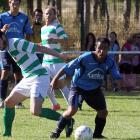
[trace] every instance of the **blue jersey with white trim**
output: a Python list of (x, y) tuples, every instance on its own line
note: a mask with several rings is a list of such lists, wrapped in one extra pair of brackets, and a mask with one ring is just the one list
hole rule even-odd
[(7, 37), (8, 38), (20, 38), (24, 39), (24, 33), (29, 34), (33, 34), (33, 32), (30, 26), (30, 22), (28, 18), (28, 16), (23, 13), (19, 12), (16, 16), (11, 15), (9, 12), (10, 11), (6, 12), (5, 12), (0, 15), (0, 29), (2, 29), (5, 24), (8, 24), (9, 26), (9, 28), (10, 29), (6, 30), (5, 34)]
[(121, 76), (119, 72), (116, 64), (114, 60), (108, 55), (103, 63), (99, 63), (96, 58), (95, 54), (92, 52), (87, 52), (72, 61), (68, 63), (64, 66), (61, 68), (69, 75), (71, 75), (74, 71), (74, 75), (72, 79), (72, 83), (81, 88), (85, 90), (90, 90), (95, 89), (101, 86), (104, 82), (105, 77), (106, 77), (108, 72), (110, 73), (114, 81), (119, 78), (121, 78)]

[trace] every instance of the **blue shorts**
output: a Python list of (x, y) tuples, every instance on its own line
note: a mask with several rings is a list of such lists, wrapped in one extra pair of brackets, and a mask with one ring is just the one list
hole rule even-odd
[(0, 52), (1, 64), (1, 70), (10, 70), (11, 63), (13, 68), (13, 73), (17, 72), (21, 72), (21, 69), (20, 68), (10, 55), (9, 53), (5, 52)]
[(99, 88), (87, 91), (80, 88), (72, 84), (71, 85), (69, 94), (68, 101), (69, 107), (70, 105), (79, 106), (80, 102), (85, 100), (86, 103), (91, 107), (96, 110), (103, 110), (107, 108), (105, 99), (104, 95), (101, 90), (99, 86)]

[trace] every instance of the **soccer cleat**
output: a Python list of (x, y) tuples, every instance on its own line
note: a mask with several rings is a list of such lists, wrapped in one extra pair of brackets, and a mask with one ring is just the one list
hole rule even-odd
[(72, 117), (70, 120), (70, 124), (68, 124), (65, 128), (66, 133), (66, 137), (70, 137), (70, 135), (71, 135), (73, 131), (73, 126), (75, 121)]
[(15, 107), (16, 109), (20, 109), (18, 108), (23, 109), (26, 107), (20, 103), (21, 104), (17, 104)]
[(51, 108), (52, 110), (56, 111), (60, 109), (60, 104), (56, 103), (58, 104), (54, 106), (52, 104)]
[(0, 105), (0, 108), (4, 108), (4, 101), (2, 101)]
[(50, 140), (52, 138), (57, 138), (61, 135), (55, 132), (51, 132), (53, 133), (49, 136)]
[(108, 138), (102, 135), (98, 136), (94, 136), (94, 135), (93, 133), (93, 138), (96, 139), (106, 139)]

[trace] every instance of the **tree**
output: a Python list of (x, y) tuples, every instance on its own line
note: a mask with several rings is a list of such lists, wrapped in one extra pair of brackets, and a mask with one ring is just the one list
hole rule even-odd
[(10, 0), (0, 0), (0, 5), (1, 11), (2, 13), (9, 10), (9, 5), (8, 7), (9, 1)]
[(62, 18), (61, 15), (62, 15), (61, 10), (61, 0), (56, 0), (56, 4), (57, 14), (57, 18), (60, 23)]
[(81, 15), (81, 0), (76, 0), (76, 14), (77, 16)]
[(105, 0), (100, 0), (100, 20), (103, 20), (105, 17)]
[(113, 0), (114, 6), (113, 5), (114, 9), (114, 17), (118, 16), (117, 15), (116, 10), (116, 0)]
[(124, 31), (128, 31), (129, 27), (130, 18), (131, 8), (131, 0), (124, 0)]
[(37, 0), (37, 9), (42, 9), (42, 0)]
[(27, 14), (30, 18), (33, 17), (33, 0), (28, 0), (26, 1), (27, 5)]
[(84, 14), (85, 12), (84, 17), (84, 29), (85, 37), (89, 31), (90, 19), (90, 0), (85, 0), (85, 3)]
[(93, 18), (96, 22), (97, 20), (97, 9), (99, 2), (99, 0), (94, 0), (93, 3)]
[(135, 20), (139, 21), (139, 3), (140, 1), (139, 0), (135, 0), (134, 5), (135, 3), (134, 10), (134, 16)]

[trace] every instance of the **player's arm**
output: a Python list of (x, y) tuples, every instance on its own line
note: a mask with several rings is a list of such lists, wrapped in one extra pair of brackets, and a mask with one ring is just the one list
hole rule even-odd
[(67, 59), (67, 55), (64, 51), (64, 53), (59, 53), (45, 46), (39, 45), (37, 45), (36, 50), (37, 51), (48, 54), (52, 55), (61, 59), (62, 59), (65, 63)]
[(51, 92), (55, 89), (57, 88), (57, 83), (59, 78), (65, 74), (67, 73), (62, 69), (61, 68), (53, 79), (50, 84), (51, 88)]
[(68, 43), (68, 39), (62, 38), (47, 38), (47, 42), (51, 42), (64, 43)]
[(2, 27), (1, 31), (4, 32), (7, 30), (8, 30), (9, 26), (10, 25), (6, 24)]

